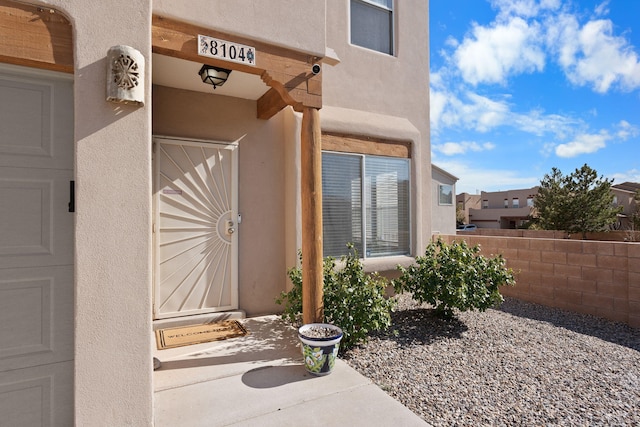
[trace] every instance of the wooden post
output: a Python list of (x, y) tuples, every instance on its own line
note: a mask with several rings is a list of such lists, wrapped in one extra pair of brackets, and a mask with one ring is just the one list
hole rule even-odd
[(323, 297), (323, 280), (322, 201), (322, 163), (320, 118), (318, 109), (306, 107), (303, 110), (301, 144), (301, 188), (302, 210), (302, 264), (303, 282), (302, 289), (303, 311), (303, 323), (309, 323), (324, 322)]

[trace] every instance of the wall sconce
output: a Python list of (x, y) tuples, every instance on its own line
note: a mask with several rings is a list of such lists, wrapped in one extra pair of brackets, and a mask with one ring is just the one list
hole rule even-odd
[(201, 68), (198, 74), (199, 74), (201, 78), (204, 83), (211, 84), (215, 91), (215, 88), (223, 85), (227, 80), (232, 70), (225, 69), (204, 64)]
[(107, 101), (118, 103), (144, 105), (145, 89), (145, 60), (143, 55), (137, 50), (129, 46), (121, 45), (110, 47), (107, 56)]

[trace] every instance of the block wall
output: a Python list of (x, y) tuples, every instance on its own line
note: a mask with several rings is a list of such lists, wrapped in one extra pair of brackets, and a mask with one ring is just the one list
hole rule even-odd
[(439, 236), (448, 242), (464, 239), (471, 245), (480, 244), (482, 255), (489, 256), (500, 253), (507, 260), (507, 266), (515, 271), (517, 284), (513, 287), (501, 287), (501, 294), (531, 302), (575, 312), (589, 314), (628, 324), (633, 327), (640, 328), (640, 243), (611, 242), (576, 240), (480, 236), (479, 235)]

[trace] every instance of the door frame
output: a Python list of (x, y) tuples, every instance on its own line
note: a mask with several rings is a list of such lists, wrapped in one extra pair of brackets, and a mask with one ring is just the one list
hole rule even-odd
[[(153, 172), (152, 189), (153, 220), (152, 224), (153, 264), (152, 278), (153, 285), (152, 294), (153, 302), (152, 314), (153, 320), (172, 318), (177, 318), (196, 315), (204, 315), (217, 312), (235, 310), (239, 309), (238, 286), (238, 225), (239, 221), (238, 194), (239, 185), (238, 156), (239, 145), (237, 141), (232, 142), (226, 141), (152, 135), (152, 168)], [(159, 233), (158, 226), (160, 220), (159, 203), (160, 178), (159, 159), (156, 148), (158, 143), (204, 147), (216, 147), (230, 150), (231, 154), (232, 173), (231, 192), (231, 218), (235, 219), (234, 223), (236, 230), (231, 236), (231, 282), (230, 286), (231, 296), (231, 303), (230, 307), (219, 310), (214, 309), (196, 314), (192, 313), (184, 316), (166, 315), (159, 314), (157, 308), (159, 304), (157, 292), (160, 284), (159, 268), (160, 264), (160, 256), (158, 248), (158, 237)]]

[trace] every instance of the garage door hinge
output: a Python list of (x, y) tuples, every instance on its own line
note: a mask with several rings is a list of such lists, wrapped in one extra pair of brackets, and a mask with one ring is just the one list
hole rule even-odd
[(71, 179), (69, 190), (70, 190), (70, 194), (68, 206), (68, 211), (71, 212), (75, 212), (75, 181)]

